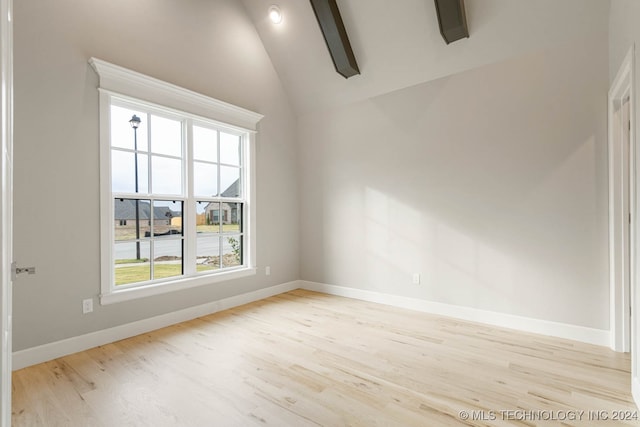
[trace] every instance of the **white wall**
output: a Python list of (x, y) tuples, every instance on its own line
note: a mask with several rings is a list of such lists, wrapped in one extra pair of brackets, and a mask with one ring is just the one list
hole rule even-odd
[[(298, 248), (295, 119), (278, 77), (252, 23), (240, 3), (232, 0), (197, 0), (83, 1), (61, 0), (50, 2), (19, 0), (15, 5), (15, 257), (22, 266), (37, 266), (37, 276), (20, 277), (14, 291), (14, 350), (19, 350), (169, 312), (296, 279), (299, 275)], [(258, 276), (104, 307), (98, 305), (100, 248), (99, 244), (98, 149), (98, 78), (86, 61), (93, 56), (263, 114), (257, 146), (257, 259), (259, 267)], [(82, 316), (80, 300), (93, 297), (96, 302), (95, 313)], [(266, 278), (263, 273), (265, 264), (272, 266), (272, 275)]]
[[(302, 279), (608, 330), (607, 191), (606, 159), (607, 19), (604, 15), (588, 36), (547, 49), (405, 89), (329, 111), (299, 117), (301, 194), (301, 271)], [(420, 287), (411, 282), (414, 271), (423, 275)]]

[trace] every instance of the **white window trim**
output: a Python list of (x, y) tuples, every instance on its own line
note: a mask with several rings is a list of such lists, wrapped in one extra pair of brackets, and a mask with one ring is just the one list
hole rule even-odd
[(184, 112), (190, 113), (223, 123), (234, 125), (246, 130), (256, 132), (257, 123), (265, 116), (242, 108), (148, 76), (104, 61), (96, 58), (92, 58), (88, 61), (100, 78), (99, 88), (132, 97), (139, 100), (143, 100)]
[[(256, 274), (256, 246), (255, 231), (256, 227), (255, 188), (255, 144), (257, 124), (264, 117), (259, 114), (162, 81), (92, 57), (89, 62), (99, 76), (100, 130), (100, 187), (101, 221), (101, 286), (100, 303), (104, 305), (139, 298), (245, 277)], [(112, 241), (113, 225), (112, 215), (104, 213), (112, 211), (111, 172), (109, 161), (110, 156), (109, 113), (112, 96), (146, 102), (192, 116), (195, 119), (203, 119), (216, 122), (223, 127), (233, 128), (248, 134), (248, 155), (243, 166), (247, 170), (248, 181), (246, 199), (248, 221), (244, 224), (248, 249), (245, 253), (245, 267), (218, 272), (214, 274), (180, 278), (165, 282), (155, 283), (146, 286), (115, 289), (112, 283), (113, 271), (113, 245)]]

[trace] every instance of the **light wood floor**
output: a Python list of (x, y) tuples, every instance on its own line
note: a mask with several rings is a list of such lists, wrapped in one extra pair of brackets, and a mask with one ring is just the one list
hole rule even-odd
[[(21, 370), (13, 374), (13, 426), (282, 426), (410, 426), (471, 425), (520, 425), (515, 418), (522, 418), (522, 413), (503, 413), (499, 410), (534, 410), (541, 417), (585, 410), (580, 421), (566, 421), (566, 425), (613, 425), (617, 423), (589, 421), (589, 411), (605, 411), (612, 418), (617, 410), (637, 411), (630, 396), (630, 357), (601, 347), (496, 328), (344, 298), (299, 290)], [(459, 413), (476, 410), (485, 421), (461, 420)], [(523, 425), (546, 425), (529, 419)]]

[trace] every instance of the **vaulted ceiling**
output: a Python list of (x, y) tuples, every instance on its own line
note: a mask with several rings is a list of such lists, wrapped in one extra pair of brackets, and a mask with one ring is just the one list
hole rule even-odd
[[(361, 74), (347, 79), (336, 73), (309, 0), (242, 0), (257, 29), (295, 109), (300, 114), (315, 110), (329, 108), (369, 98), (537, 50), (550, 48), (555, 45), (586, 40), (602, 27), (603, 17), (608, 16), (609, 2), (601, 0), (466, 0), (465, 4), (470, 37), (447, 45), (440, 34), (433, 0), (337, 0), (340, 10)], [(267, 15), (269, 6), (275, 3), (282, 9), (283, 21), (276, 25), (270, 22)]]

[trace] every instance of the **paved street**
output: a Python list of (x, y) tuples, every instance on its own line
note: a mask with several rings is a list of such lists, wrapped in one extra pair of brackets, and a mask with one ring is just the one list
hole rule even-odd
[[(174, 239), (158, 239), (154, 241), (154, 258), (165, 256), (180, 256), (180, 252), (176, 253), (176, 248), (178, 240)], [(197, 251), (198, 255), (218, 255), (219, 245), (219, 236), (213, 237), (202, 237), (198, 238), (198, 247)], [(136, 247), (135, 243), (119, 243), (115, 245), (115, 259), (136, 259)], [(228, 242), (228, 237), (223, 237), (223, 253), (232, 253), (233, 249)], [(148, 257), (148, 253), (145, 255), (147, 245), (143, 242), (141, 246), (142, 257)]]

